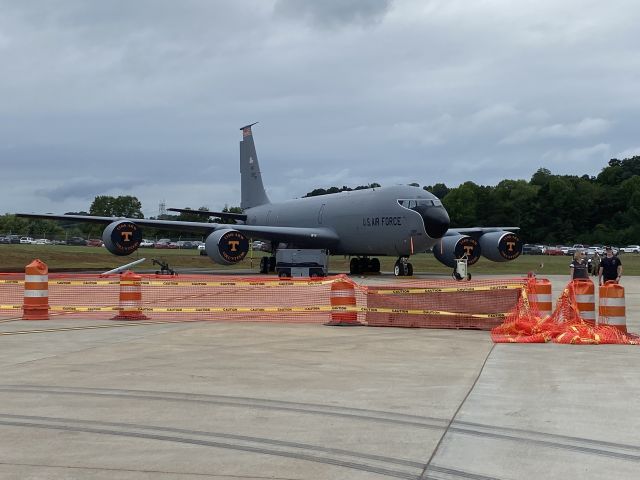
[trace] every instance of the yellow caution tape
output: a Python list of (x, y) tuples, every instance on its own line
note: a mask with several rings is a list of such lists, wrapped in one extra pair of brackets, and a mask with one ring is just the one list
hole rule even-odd
[[(407, 309), (372, 307), (342, 306), (326, 306), (280, 307), (151, 307), (147, 306), (122, 308), (117, 306), (50, 306), (49, 310), (55, 312), (111, 312), (123, 310), (130, 311), (169, 313), (259, 313), (310, 312), (346, 312), (377, 313), (438, 316), (460, 316), (478, 318), (505, 318), (508, 313), (497, 313), (477, 314), (423, 309)], [(0, 310), (17, 310), (22, 309), (22, 305), (0, 305)]]
[(417, 288), (395, 289), (387, 290), (369, 289), (368, 293), (372, 294), (385, 295), (412, 294), (439, 293), (459, 293), (479, 291), (513, 290), (519, 290), (523, 288), (522, 284), (509, 284), (505, 285), (486, 286), (470, 287), (458, 287), (436, 288)]
[[(48, 285), (69, 286), (84, 286), (125, 285), (164, 286), (176, 286), (180, 287), (189, 286), (207, 286), (211, 287), (234, 286), (261, 286), (265, 287), (302, 286), (320, 286), (330, 284), (335, 282), (335, 280), (284, 281), (232, 281), (216, 282), (194, 281), (165, 281), (149, 280), (131, 281), (105, 280), (50, 280)], [(7, 284), (20, 285), (24, 284), (24, 280), (0, 280), (0, 284)]]
[(9, 310), (22, 309), (22, 305), (0, 305), (0, 310)]
[(102, 307), (96, 306), (51, 306), (49, 311), (60, 312), (94, 312), (117, 311), (123, 310), (128, 311), (171, 313), (254, 313), (258, 312), (267, 313), (298, 312), (328, 312), (332, 310), (330, 306), (283, 307), (149, 307), (145, 306), (137, 307), (127, 307), (123, 308), (115, 306), (106, 306)]
[(457, 316), (479, 318), (505, 318), (509, 313), (498, 313), (478, 314), (442, 311), (435, 310), (413, 309), (383, 308), (373, 307), (334, 307), (332, 311), (343, 311), (375, 313), (405, 314), (412, 315), (451, 316)]

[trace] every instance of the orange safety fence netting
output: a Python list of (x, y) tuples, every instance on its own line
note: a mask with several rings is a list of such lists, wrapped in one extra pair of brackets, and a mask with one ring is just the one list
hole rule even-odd
[(636, 345), (640, 344), (640, 336), (629, 333), (624, 333), (613, 326), (604, 324), (595, 325), (581, 317), (576, 296), (575, 285), (572, 281), (564, 288), (556, 303), (556, 307), (551, 315), (544, 315), (540, 313), (535, 302), (530, 301), (530, 295), (535, 289), (535, 277), (528, 279), (516, 306), (509, 314), (502, 324), (492, 329), (491, 334), (494, 343), (539, 343), (552, 342), (564, 344), (623, 344)]
[[(139, 310), (152, 319), (215, 320), (318, 323), (329, 321), (331, 312), (330, 295), (331, 284), (336, 281), (351, 281), (344, 275), (320, 279), (284, 279), (264, 277), (252, 278), (234, 276), (186, 275), (175, 276), (155, 275), (140, 275), (141, 304)], [(107, 276), (91, 274), (49, 274), (49, 311), (51, 317), (107, 319), (112, 318), (119, 312), (120, 276), (116, 274)], [(0, 317), (20, 317), (22, 313), (24, 275), (14, 274), (0, 274)], [(366, 300), (363, 292), (356, 288), (355, 293), (359, 304), (364, 304)], [(358, 312), (359, 320), (364, 321), (365, 312)]]
[(408, 280), (395, 282), (393, 286), (369, 286), (367, 290), (367, 321), (369, 326), (390, 326), (432, 328), (460, 328), (489, 330), (502, 322), (506, 315), (516, 304), (526, 281), (525, 277), (511, 279), (487, 279), (462, 282), (451, 280)]
[[(490, 329), (500, 323), (517, 302), (526, 279), (477, 280), (462, 283), (449, 280), (394, 279), (393, 286), (383, 284), (366, 286), (358, 285), (344, 275), (315, 279), (281, 279), (273, 277), (242, 277), (231, 275), (140, 275), (140, 280), (133, 285), (127, 284), (124, 291), (139, 291), (139, 306), (120, 308), (120, 275), (74, 274), (49, 274), (49, 317), (112, 319), (123, 310), (139, 310), (145, 317), (153, 319), (190, 320), (215, 320), (312, 323), (324, 323), (332, 318), (331, 312), (355, 312), (358, 322), (374, 326), (393, 326), (435, 328), (459, 328)], [(24, 274), (0, 274), (0, 317), (20, 318), (22, 314)], [(331, 305), (331, 285), (339, 280), (354, 285), (355, 302), (348, 305)]]

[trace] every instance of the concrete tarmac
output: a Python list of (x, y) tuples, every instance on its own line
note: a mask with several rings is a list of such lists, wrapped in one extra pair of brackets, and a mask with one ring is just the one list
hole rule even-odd
[[(493, 345), (488, 332), (253, 323), (199, 322), (118, 326), (123, 322), (56, 319), (44, 322), (9, 321), (0, 324), (0, 478), (5, 479), (361, 479), (396, 478), (421, 479), (636, 479), (640, 466), (640, 420), (635, 412), (640, 396), (640, 346)], [(625, 277), (629, 330), (640, 332), (640, 278)], [(551, 277), (556, 297), (566, 282), (564, 277)], [(376, 277), (365, 282), (393, 281), (393, 277)]]

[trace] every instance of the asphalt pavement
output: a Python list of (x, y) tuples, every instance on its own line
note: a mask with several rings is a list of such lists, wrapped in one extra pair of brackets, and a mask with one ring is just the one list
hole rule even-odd
[[(0, 325), (0, 479), (335, 479), (421, 478), (438, 479), (637, 479), (640, 463), (640, 420), (635, 410), (640, 393), (640, 346), (597, 346), (493, 344), (488, 332), (260, 323), (203, 322), (143, 324), (58, 318), (44, 322), (4, 321)], [(624, 277), (629, 330), (640, 332), (640, 277)], [(568, 278), (550, 277), (557, 297)], [(373, 277), (359, 280), (373, 283), (394, 278)]]

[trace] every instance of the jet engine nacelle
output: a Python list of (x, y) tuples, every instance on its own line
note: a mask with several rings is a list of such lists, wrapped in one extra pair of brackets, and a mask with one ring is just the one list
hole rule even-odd
[(205, 249), (209, 257), (215, 262), (219, 264), (226, 265), (234, 264), (244, 259), (249, 249), (249, 241), (241, 232), (231, 229), (224, 229), (215, 231), (208, 236), (205, 242)]
[(433, 248), (434, 256), (442, 263), (450, 268), (454, 268), (456, 264), (456, 259), (460, 259), (467, 254), (468, 265), (474, 265), (478, 260), (481, 253), (481, 247), (475, 239), (469, 236), (463, 235), (450, 235), (442, 238)]
[(129, 255), (137, 250), (142, 240), (142, 231), (135, 223), (125, 220), (113, 222), (106, 227), (102, 235), (102, 239), (107, 250), (113, 254), (121, 256)]
[(522, 248), (522, 243), (518, 236), (512, 232), (500, 231), (495, 232), (490, 232), (482, 235), (479, 240), (480, 245), (483, 257), (495, 262), (503, 262), (513, 260), (521, 254)]

